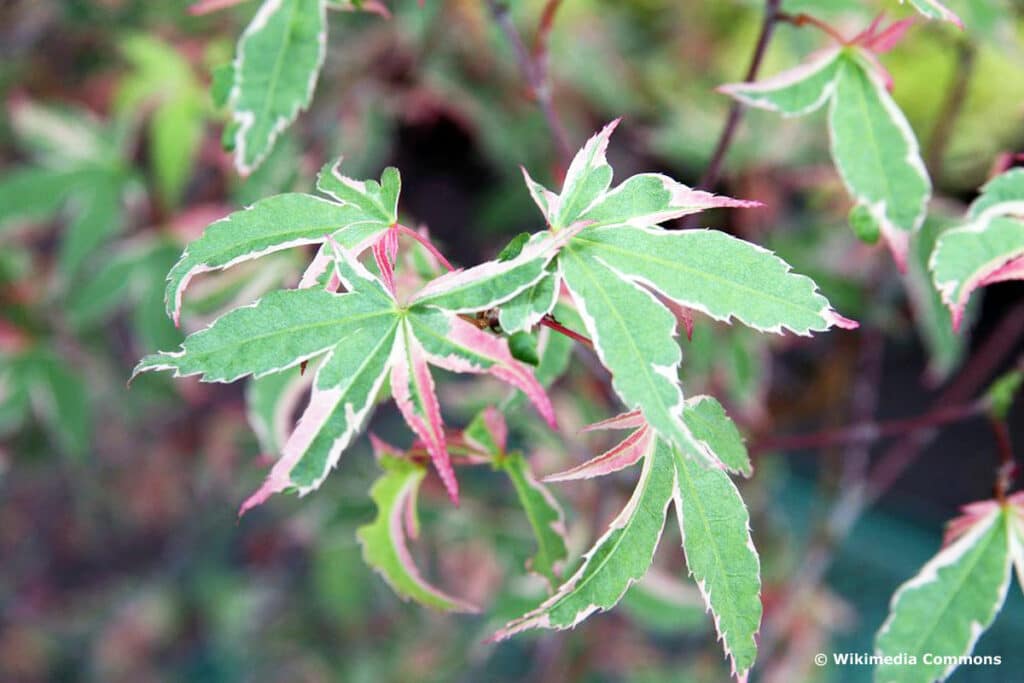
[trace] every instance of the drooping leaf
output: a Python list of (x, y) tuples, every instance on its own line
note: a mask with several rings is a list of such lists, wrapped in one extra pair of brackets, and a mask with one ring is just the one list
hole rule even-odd
[(951, 311), (954, 329), (959, 329), (971, 294), (978, 288), (1007, 280), (1024, 279), (1024, 221), (1003, 217), (994, 217), (988, 220), (981, 218), (963, 226), (946, 231), (938, 240), (930, 260), (930, 265), (935, 285), (945, 304)]
[(362, 547), (364, 560), (381, 575), (399, 596), (441, 610), (473, 613), (479, 611), (476, 606), (446, 594), (425, 582), (415, 565), (407, 545), (405, 516), (408, 505), (425, 476), (425, 468), (406, 460), (385, 456), (378, 461), (385, 471), (371, 489), (370, 494), (377, 507), (377, 515), (373, 522), (358, 529), (357, 536)]
[(228, 100), (235, 128), (234, 135), (235, 166), (244, 175), (251, 173), (266, 157), (278, 136), (310, 102), (326, 52), (327, 25), (325, 0), (265, 0), (240, 38), (234, 63), (234, 82)]
[(777, 112), (786, 116), (798, 116), (810, 113), (820, 108), (832, 95), (835, 85), (835, 78), (841, 65), (840, 50), (830, 49), (813, 56), (806, 63), (770, 78), (751, 83), (738, 83), (722, 86), (718, 90), (752, 106)]
[(829, 127), (833, 159), (848, 191), (856, 203), (866, 208), (901, 268), (905, 266), (910, 237), (922, 225), (931, 191), (931, 183), (921, 157), (917, 140), (905, 117), (886, 90), (886, 85), (865, 57), (854, 51), (841, 58), (829, 111)]
[(965, 224), (945, 232), (936, 242), (929, 263), (935, 285), (944, 303), (951, 310), (954, 329), (959, 329), (972, 292), (987, 285), (1007, 280), (1024, 278), (1024, 169), (1011, 169), (990, 181), (983, 187), (979, 196), (970, 206)]
[(760, 625), (761, 612), (759, 559), (750, 537), (749, 514), (736, 487), (725, 472), (703, 466), (674, 449), (675, 483), (673, 495), (689, 572), (697, 583), (708, 609), (712, 612), (716, 629), (726, 654), (731, 660), (733, 674), (743, 681), (756, 658), (756, 634)]
[(544, 480), (548, 482), (565, 481), (603, 476), (618, 471), (636, 464), (651, 450), (652, 442), (656, 437), (650, 428), (646, 424), (642, 424), (615, 446), (601, 454), (581, 464), (567, 470), (546, 476)]
[[(950, 22), (963, 29), (964, 25), (959, 16), (938, 0), (909, 0), (910, 4), (922, 15), (930, 19), (937, 19)], [(905, 0), (900, 0), (901, 5)]]
[(497, 641), (525, 630), (535, 628), (565, 629), (573, 627), (594, 612), (613, 608), (632, 584), (642, 578), (651, 564), (652, 557), (664, 526), (667, 508), (671, 499), (674, 475), (670, 449), (660, 446), (648, 452), (637, 486), (626, 506), (585, 556), (582, 566), (549, 598), (536, 609), (509, 623), (492, 637)]
[(962, 530), (956, 540), (927, 562), (918, 574), (899, 588), (892, 598), (889, 617), (878, 632), (875, 643), (876, 655), (906, 654), (916, 657), (916, 664), (880, 664), (876, 670), (876, 680), (885, 683), (929, 683), (935, 680), (945, 680), (957, 667), (957, 657), (969, 655), (979, 638), (992, 622), (1005, 600), (1011, 575), (1011, 539), (1010, 516), (1005, 508), (991, 501), (984, 512), (973, 510), (971, 524)]
[[(759, 83), (730, 84), (719, 89), (747, 104), (791, 116), (807, 114), (829, 101), (829, 128), (833, 161), (855, 205), (854, 216), (859, 235), (878, 233), (884, 238), (900, 268), (904, 268), (911, 235), (917, 231), (924, 219), (931, 190), (931, 183), (921, 158), (918, 143), (905, 117), (888, 93), (886, 80), (879, 73), (875, 55), (864, 47), (849, 46), (839, 50), (829, 50), (813, 57), (808, 63)], [(905, 27), (899, 24), (892, 36), (898, 36)], [(873, 38), (892, 41), (889, 33)]]

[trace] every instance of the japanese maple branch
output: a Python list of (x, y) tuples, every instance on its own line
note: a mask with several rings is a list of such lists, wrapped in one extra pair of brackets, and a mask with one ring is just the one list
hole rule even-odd
[(765, 439), (754, 443), (750, 448), (751, 452), (815, 450), (831, 446), (855, 443), (870, 443), (892, 437), (905, 435), (982, 415), (988, 406), (983, 400), (963, 405), (947, 406), (912, 417), (881, 421), (868, 421), (839, 428), (803, 434), (789, 435)]
[(993, 416), (990, 420), (996, 441), (1000, 461), (996, 471), (995, 496), (998, 501), (1004, 503), (1016, 476), (1017, 466), (1014, 456), (1009, 430), (1005, 420)]
[(558, 154), (558, 175), (562, 177), (572, 157), (572, 152), (564, 126), (554, 105), (548, 70), (548, 37), (561, 0), (549, 0), (542, 16), (534, 46), (534, 54), (530, 54), (512, 18), (507, 5), (497, 0), (488, 0), (487, 4), (492, 15), (512, 47), (519, 69), (543, 115)]

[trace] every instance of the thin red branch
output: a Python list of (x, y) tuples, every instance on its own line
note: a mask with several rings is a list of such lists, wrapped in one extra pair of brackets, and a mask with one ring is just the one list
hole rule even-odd
[(881, 421), (868, 421), (839, 428), (804, 434), (788, 435), (761, 440), (753, 444), (749, 450), (753, 453), (761, 453), (771, 451), (791, 451), (814, 450), (837, 445), (857, 443), (871, 443), (888, 438), (910, 434), (923, 430), (976, 417), (984, 413), (985, 405), (981, 401), (965, 405), (947, 406), (913, 417)]
[(576, 341), (593, 348), (593, 343), (591, 339), (572, 330), (564, 326), (551, 316), (547, 315), (541, 319), (540, 324), (558, 332)]
[(1007, 496), (1016, 476), (1017, 467), (1013, 451), (1009, 430), (1005, 421), (993, 416), (990, 421), (995, 438), (1000, 461), (996, 471), (995, 497), (1002, 503), (1006, 502)]
[(450, 263), (430, 240), (417, 232), (403, 225), (399, 224), (395, 227), (402, 233), (411, 237), (422, 245), (449, 271), (455, 270), (454, 266)]
[(805, 13), (791, 14), (783, 12), (779, 12), (776, 19), (781, 22), (789, 23), (797, 27), (811, 26), (820, 30), (842, 45), (849, 45), (852, 41), (848, 40), (833, 27), (827, 23), (823, 21)]

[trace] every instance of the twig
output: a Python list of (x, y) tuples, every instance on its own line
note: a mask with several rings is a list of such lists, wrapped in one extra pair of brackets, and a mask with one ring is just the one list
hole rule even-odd
[(572, 156), (572, 152), (564, 126), (553, 103), (548, 71), (547, 38), (560, 2), (550, 0), (545, 8), (538, 31), (534, 56), (530, 55), (506, 5), (498, 0), (488, 0), (487, 4), (492, 15), (512, 47), (518, 65), (524, 79), (543, 114), (549, 131), (558, 153), (558, 175), (563, 176)]
[(820, 30), (842, 45), (849, 45), (851, 42), (838, 32), (834, 27), (823, 21), (805, 13), (791, 14), (784, 12), (777, 13), (777, 21), (789, 23), (797, 27), (811, 26)]
[(564, 326), (550, 315), (546, 315), (541, 319), (540, 324), (558, 332), (576, 341), (584, 344), (592, 348), (594, 346), (592, 340), (587, 337), (576, 332)]
[(985, 407), (981, 401), (962, 405), (943, 407), (914, 417), (880, 421), (869, 421), (851, 425), (838, 429), (826, 430), (804, 434), (789, 435), (765, 439), (754, 443), (750, 448), (751, 453), (761, 453), (771, 451), (789, 451), (814, 450), (836, 445), (862, 443), (870, 443), (891, 437), (904, 435), (981, 415)]
[[(727, 119), (706, 170), (698, 185), (700, 189), (711, 190), (718, 182), (726, 154), (733, 141), (745, 107), (740, 101), (734, 100), (730, 108)], [(766, 0), (765, 10), (759, 35), (743, 82), (751, 82), (755, 81), (762, 64), (769, 42), (780, 16), (781, 0)]]
[(976, 59), (977, 50), (973, 43), (967, 40), (960, 40), (958, 44), (956, 63), (952, 83), (947, 92), (929, 139), (926, 157), (928, 169), (932, 178), (940, 181), (943, 169), (945, 153), (966, 98), (968, 87)]

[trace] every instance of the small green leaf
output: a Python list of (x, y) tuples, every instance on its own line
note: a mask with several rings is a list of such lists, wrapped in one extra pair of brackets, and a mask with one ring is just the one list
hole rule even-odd
[(989, 407), (989, 413), (997, 419), (1005, 420), (1019, 391), (1024, 383), (1024, 370), (1016, 369), (1005, 373), (995, 380), (986, 392), (985, 398)]
[(553, 590), (560, 578), (568, 552), (566, 544), (566, 532), (564, 524), (564, 515), (560, 506), (547, 488), (536, 480), (525, 457), (518, 453), (511, 453), (501, 459), (501, 468), (509, 477), (515, 489), (520, 503), (524, 510), (537, 542), (537, 552), (527, 563), (527, 568), (545, 578)]
[(797, 116), (810, 113), (820, 108), (832, 95), (840, 65), (840, 51), (832, 48), (820, 54), (807, 63), (769, 78), (752, 83), (736, 83), (720, 87), (719, 91), (729, 95), (748, 105), (777, 112), (787, 116)]
[(509, 333), (528, 331), (538, 324), (542, 318), (554, 308), (558, 295), (558, 278), (553, 276), (545, 276), (537, 282), (510, 300), (501, 305), (499, 312), (499, 324), (504, 332)]
[(522, 232), (512, 238), (509, 242), (499, 253), (497, 257), (497, 261), (505, 261), (513, 259), (519, 255), (523, 248), (530, 238), (530, 233)]
[(415, 504), (416, 492), (425, 474), (425, 468), (408, 461), (385, 456), (379, 461), (385, 472), (371, 488), (370, 494), (377, 507), (377, 514), (373, 522), (358, 529), (357, 537), (362, 547), (363, 557), (367, 564), (379, 573), (399, 596), (439, 610), (463, 612), (477, 612), (479, 608), (444, 593), (425, 582), (415, 565), (407, 545), (405, 518), (409, 504)]
[(539, 365), (540, 360), (538, 355), (536, 339), (531, 334), (524, 332), (518, 332), (511, 335), (508, 339), (509, 347), (513, 357), (529, 365), (535, 366)]

